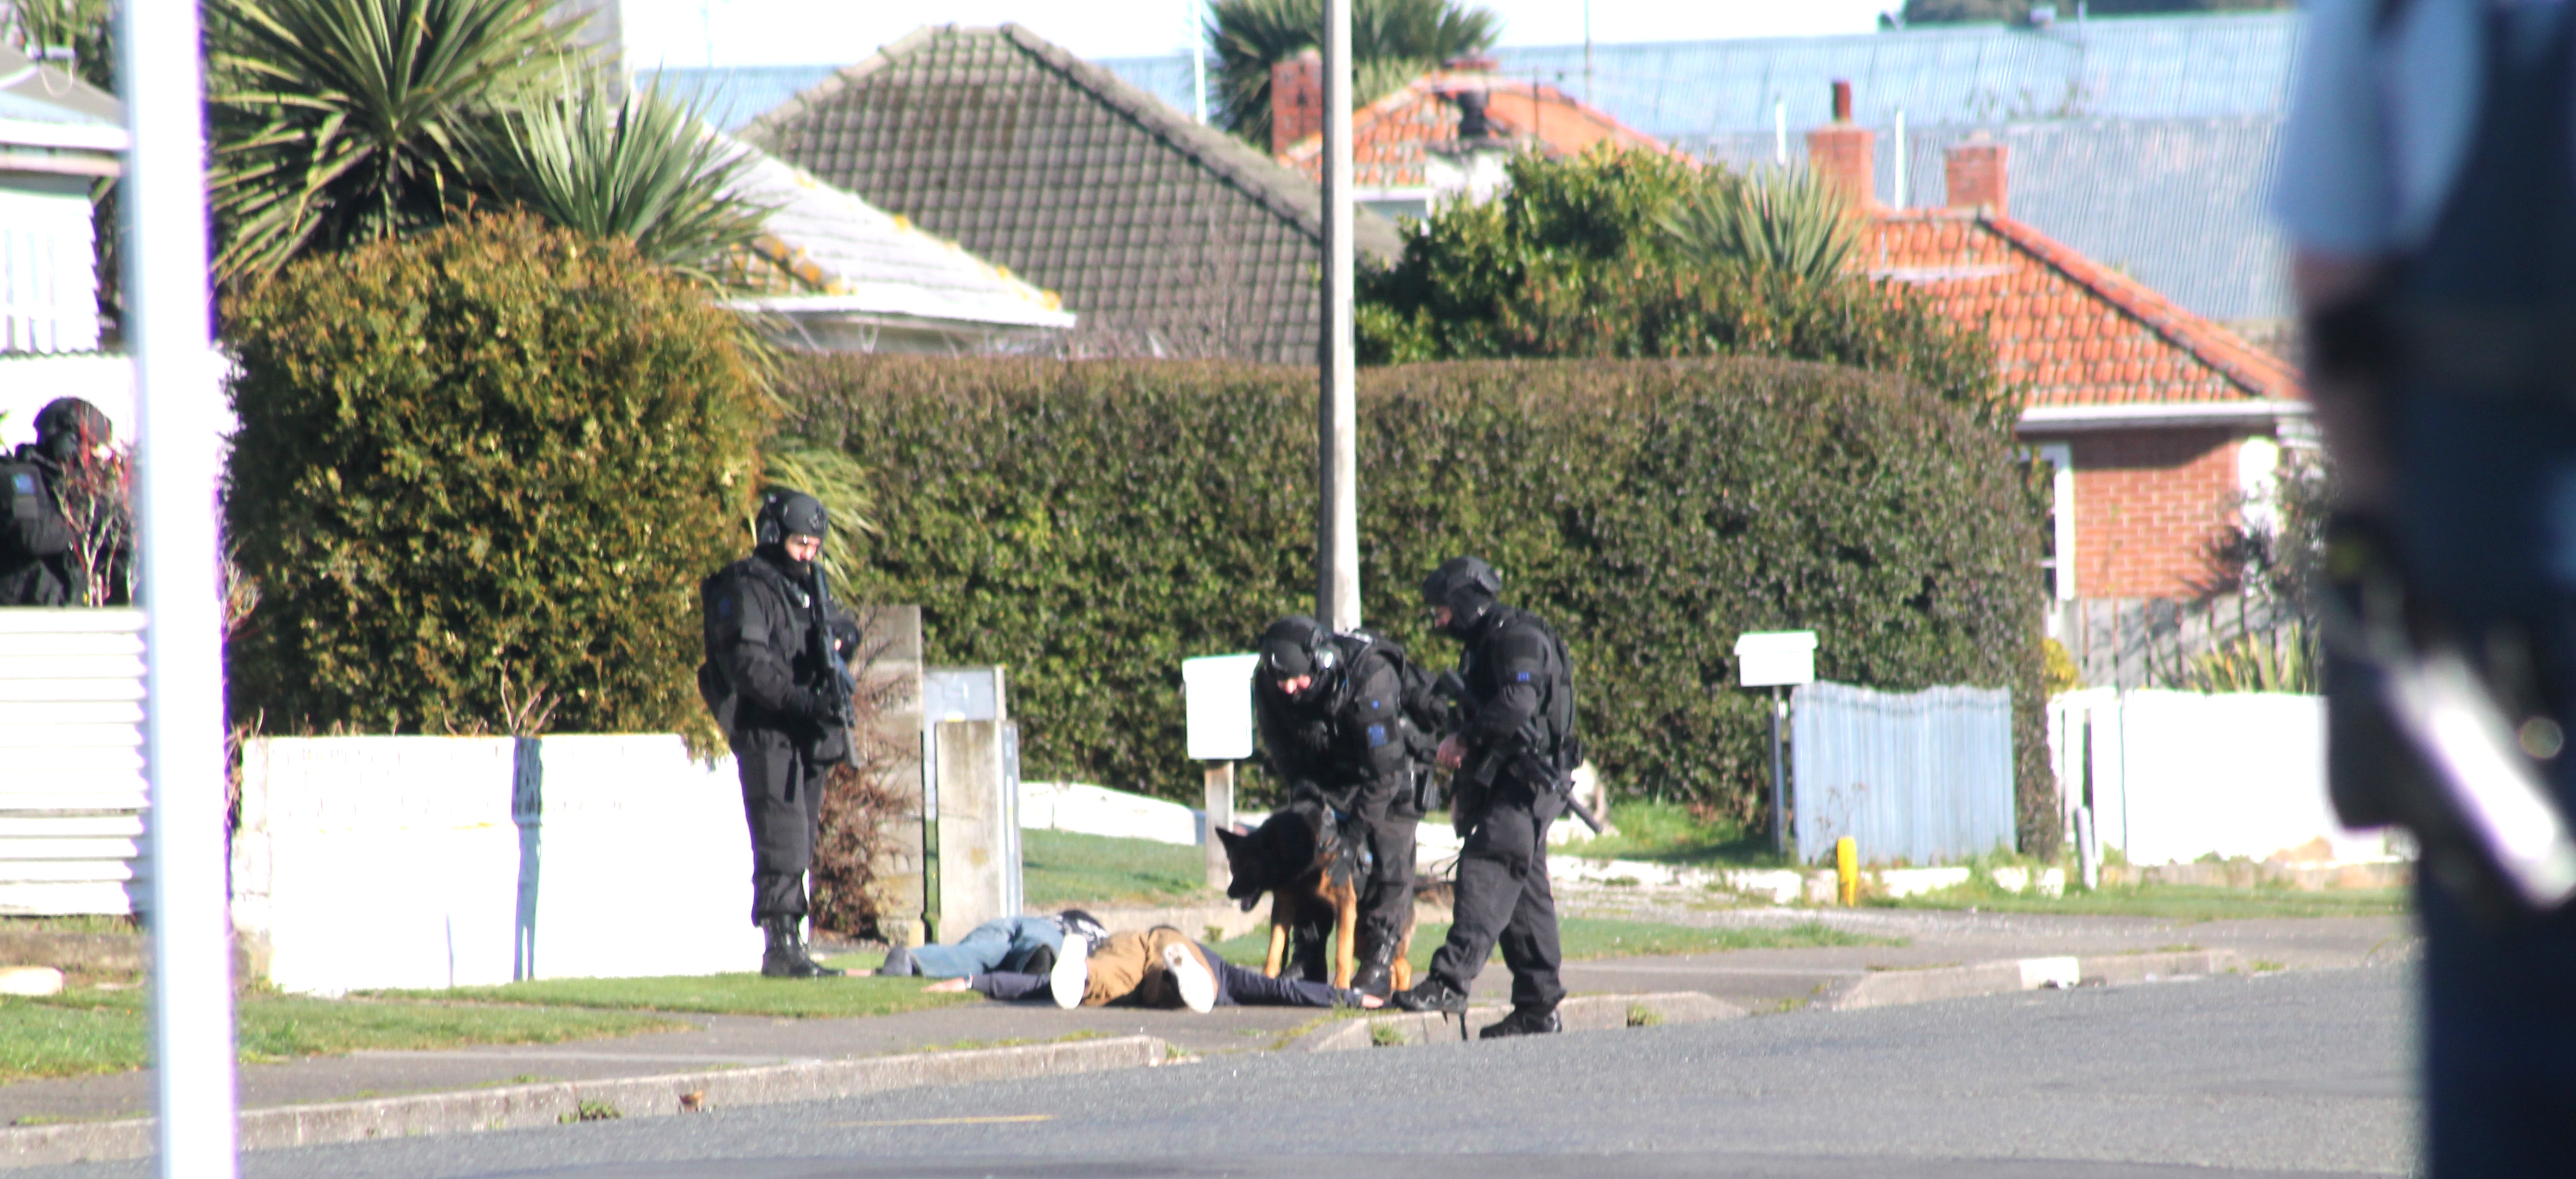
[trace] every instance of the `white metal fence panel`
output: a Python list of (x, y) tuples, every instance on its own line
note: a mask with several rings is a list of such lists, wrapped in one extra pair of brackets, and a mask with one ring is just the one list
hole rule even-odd
[(1801, 856), (1829, 856), (1838, 837), (1852, 836), (1863, 862), (1925, 865), (2013, 847), (2015, 831), (2010, 690), (1940, 687), (1904, 695), (1821, 681), (1795, 689), (1792, 698), (1793, 821)]
[(142, 753), (143, 615), (132, 609), (0, 609), (0, 908), (0, 915), (128, 914), (140, 894), (146, 796)]

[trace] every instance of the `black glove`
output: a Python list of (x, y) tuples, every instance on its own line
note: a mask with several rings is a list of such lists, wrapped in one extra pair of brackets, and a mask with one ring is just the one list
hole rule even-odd
[(1300, 727), (1296, 734), (1297, 741), (1306, 749), (1313, 752), (1323, 752), (1330, 748), (1332, 735), (1330, 727), (1321, 721)]
[(808, 689), (790, 689), (784, 701), (786, 711), (792, 716), (819, 721), (830, 721), (836, 719), (836, 711), (832, 703), (824, 693)]

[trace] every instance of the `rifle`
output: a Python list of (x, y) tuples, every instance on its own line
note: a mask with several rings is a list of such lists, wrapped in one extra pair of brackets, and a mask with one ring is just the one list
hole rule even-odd
[(820, 690), (830, 711), (829, 717), (840, 729), (851, 729), (855, 723), (854, 701), (856, 681), (831, 634), (829, 620), (833, 611), (827, 577), (818, 559), (811, 568), (814, 606), (809, 623), (807, 639), (808, 654), (817, 666), (826, 670), (825, 682)]
[[(1569, 810), (1598, 836), (1605, 830), (1595, 815), (1572, 791), (1570, 768), (1556, 766), (1538, 756), (1526, 734), (1514, 745), (1492, 747), (1481, 751), (1473, 764), (1461, 768), (1459, 774), (1482, 795), (1489, 792), (1503, 765), (1518, 758), (1523, 761), (1535, 780), (1550, 782)], [(1465, 691), (1465, 684), (1454, 670), (1444, 671), (1435, 681), (1431, 692), (1442, 702), (1448, 723), (1443, 735), (1453, 734), (1466, 725), (1475, 707)]]

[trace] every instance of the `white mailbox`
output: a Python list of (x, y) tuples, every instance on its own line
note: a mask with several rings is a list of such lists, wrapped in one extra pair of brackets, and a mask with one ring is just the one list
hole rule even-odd
[(1814, 655), (1818, 640), (1814, 631), (1788, 631), (1784, 632), (1749, 632), (1740, 635), (1733, 650), (1738, 660), (1741, 685), (1747, 687), (1794, 686), (1814, 682)]
[(1193, 761), (1229, 761), (1252, 757), (1254, 746), (1252, 703), (1253, 678), (1260, 658), (1257, 654), (1245, 653), (1194, 658), (1183, 660), (1187, 754)]

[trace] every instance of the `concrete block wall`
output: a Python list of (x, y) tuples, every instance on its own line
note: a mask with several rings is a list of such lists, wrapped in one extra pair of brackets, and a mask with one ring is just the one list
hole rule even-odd
[(233, 912), (237, 930), (266, 947), (270, 980), (284, 990), (316, 993), (497, 984), (525, 978), (700, 974), (757, 969), (761, 935), (749, 922), (750, 854), (732, 762), (693, 762), (676, 735), (565, 736), (543, 738), (347, 737), (261, 739), (245, 746), (242, 825), (233, 844)]

